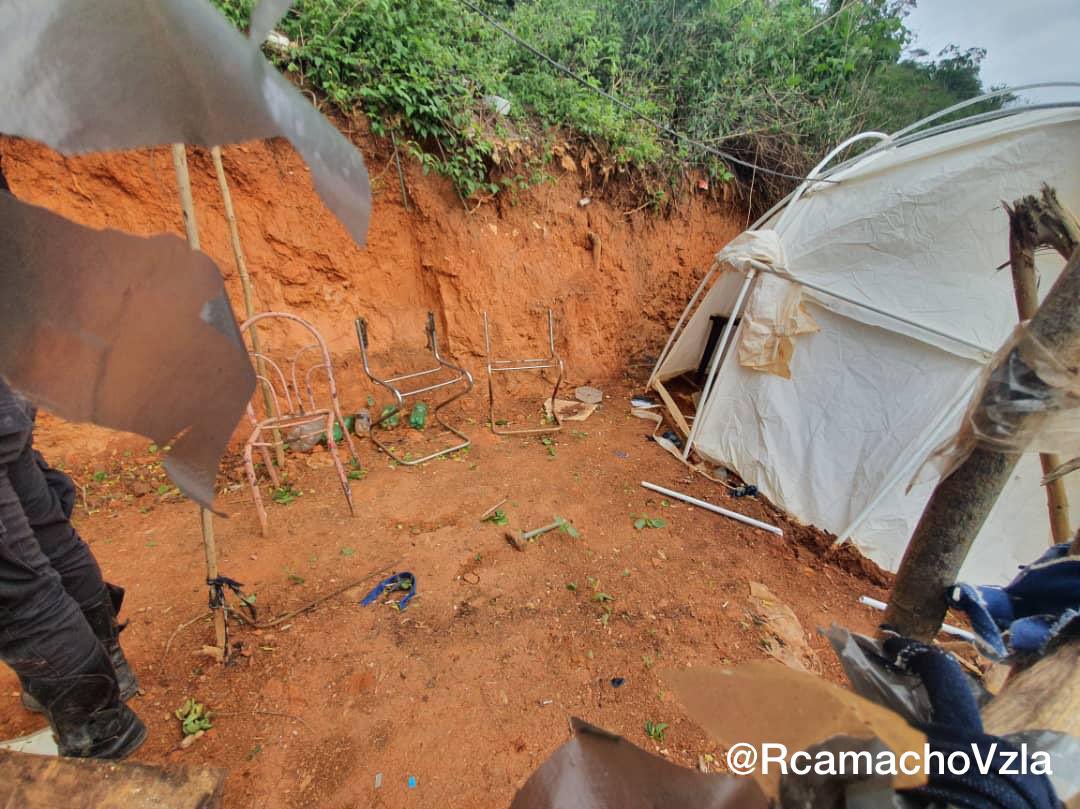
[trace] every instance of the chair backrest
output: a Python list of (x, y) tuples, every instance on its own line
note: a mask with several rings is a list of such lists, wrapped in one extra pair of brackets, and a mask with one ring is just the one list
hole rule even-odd
[[(329, 350), (324, 339), (311, 323), (293, 314), (280, 312), (265, 312), (254, 316), (240, 326), (241, 334), (250, 333), (249, 341), (252, 346), (248, 351), (255, 364), (257, 381), (263, 390), (262, 397), (268, 397), (275, 411), (266, 415), (279, 417), (299, 415), (319, 409), (332, 409), (335, 414), (339, 412), (336, 387)], [(276, 319), (289, 322), (297, 325), (311, 341), (290, 356), (273, 355), (256, 333), (255, 328), (259, 323)], [(320, 408), (316, 401), (313, 380), (317, 372), (325, 373), (331, 401), (327, 407)], [(248, 417), (256, 421), (253, 405), (249, 403)]]

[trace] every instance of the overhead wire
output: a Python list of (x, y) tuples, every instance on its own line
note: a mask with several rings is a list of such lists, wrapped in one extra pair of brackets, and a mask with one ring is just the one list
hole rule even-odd
[(458, 0), (461, 4), (482, 18), (495, 29), (558, 71), (627, 112), (650, 125), (673, 140), (680, 141), (695, 147), (713, 156), (739, 166), (781, 178), (800, 181), (836, 182), (829, 180), (784, 172), (758, 165), (740, 158), (702, 142), (655, 119), (609, 92), (591, 83), (585, 78), (543, 52), (469, 0)]

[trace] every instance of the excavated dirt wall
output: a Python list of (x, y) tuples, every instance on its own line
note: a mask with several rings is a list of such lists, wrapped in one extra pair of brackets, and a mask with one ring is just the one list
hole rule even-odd
[[(472, 370), (478, 381), (472, 409), (481, 407), (483, 340), (481, 315), (490, 312), (496, 355), (510, 358), (543, 356), (547, 306), (556, 317), (556, 349), (565, 360), (569, 384), (602, 383), (632, 365), (646, 366), (657, 353), (713, 255), (745, 224), (745, 214), (698, 191), (665, 217), (590, 196), (590, 176), (566, 156), (554, 181), (467, 211), (447, 180), (424, 175), (412, 161), (404, 161), (409, 204), (406, 210), (392, 156), (366, 133), (356, 136), (369, 165), (375, 192), (367, 247), (358, 247), (316, 195), (304, 163), (285, 140), (254, 142), (225, 148), (224, 159), (258, 310), (290, 311), (311, 320), (328, 341), (348, 408), (365, 400), (353, 319), (367, 317), (374, 365), (388, 373), (416, 369), (423, 346), (426, 311), (435, 311), (444, 353)], [(65, 157), (33, 142), (0, 138), (0, 159), (15, 194), (86, 225), (143, 234), (183, 231), (171, 156), (167, 147), (119, 154)], [(202, 248), (219, 263), (238, 318), (243, 319), (243, 299), (220, 194), (208, 149), (188, 149)], [(134, 443), (117, 433), (48, 420), (60, 455), (92, 455)], [(268, 338), (279, 345), (299, 338), (284, 330)]]
[[(575, 378), (602, 379), (658, 350), (713, 254), (740, 229), (744, 215), (699, 196), (684, 203), (676, 214), (659, 218), (643, 210), (629, 214), (600, 198), (580, 206), (588, 181), (582, 172), (564, 170), (555, 181), (468, 213), (448, 183), (406, 165), (411, 210), (405, 211), (393, 162), (369, 141), (361, 146), (369, 162), (376, 194), (367, 248), (356, 246), (314, 193), (306, 167), (286, 141), (258, 142), (225, 148), (225, 159), (258, 308), (292, 311), (311, 319), (326, 337), (337, 360), (346, 362), (357, 355), (353, 319), (358, 313), (369, 319), (375, 355), (422, 345), (425, 311), (435, 311), (449, 353), (474, 368), (483, 351), (481, 313), (488, 310), (504, 353), (534, 354), (541, 341), (545, 307), (553, 307), (557, 321), (557, 344)], [(4, 167), (15, 194), (93, 227), (111, 227), (139, 234), (183, 231), (168, 149), (66, 158), (34, 143), (5, 139), (0, 141)], [(203, 248), (219, 263), (238, 313), (243, 312), (239, 280), (230, 248), (226, 221), (208, 151), (191, 149), (189, 158)]]

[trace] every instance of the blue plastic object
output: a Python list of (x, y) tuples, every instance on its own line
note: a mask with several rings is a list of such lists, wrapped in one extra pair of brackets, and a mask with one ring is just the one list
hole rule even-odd
[(407, 591), (406, 595), (397, 603), (398, 610), (404, 611), (416, 593), (417, 587), (416, 577), (411, 572), (405, 571), (391, 576), (378, 583), (360, 602), (362, 606), (367, 606), (373, 603), (384, 593), (391, 593), (398, 590)]

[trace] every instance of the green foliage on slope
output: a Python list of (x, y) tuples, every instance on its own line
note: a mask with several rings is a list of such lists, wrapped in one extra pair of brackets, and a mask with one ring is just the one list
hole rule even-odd
[[(831, 145), (866, 127), (892, 131), (927, 114), (981, 92), (977, 51), (949, 51), (936, 60), (903, 55), (911, 36), (902, 22), (907, 0), (634, 0), (473, 0), (506, 26), (596, 87), (612, 93), (671, 130), (754, 163), (792, 174), (804, 174)], [(295, 45), (275, 59), (342, 112), (367, 114), (375, 134), (392, 135), (429, 169), (452, 178), (463, 197), (478, 197), (543, 180), (547, 163), (565, 146), (595, 162), (599, 177), (624, 174), (660, 201), (669, 182), (693, 166), (715, 180), (750, 179), (750, 171), (727, 164), (699, 147), (671, 137), (553, 68), (500, 33), (457, 0), (299, 0), (278, 27)], [(254, 0), (214, 0), (239, 27), (245, 25)], [(756, 175), (764, 199), (789, 189), (791, 181)], [(510, 101), (510, 112), (502, 115), (495, 97)]]

